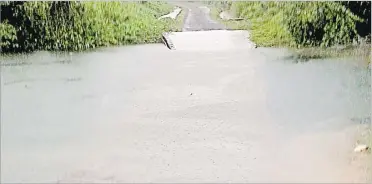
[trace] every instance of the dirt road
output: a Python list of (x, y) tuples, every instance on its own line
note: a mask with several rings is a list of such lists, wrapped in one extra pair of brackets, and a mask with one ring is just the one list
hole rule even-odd
[(181, 30), (186, 31), (197, 31), (218, 30), (225, 30), (226, 28), (225, 26), (217, 22), (210, 17), (210, 9), (204, 6), (203, 5), (202, 3), (198, 2), (192, 2), (194, 3), (186, 2), (172, 2), (173, 4), (181, 7), (186, 11), (183, 29)]

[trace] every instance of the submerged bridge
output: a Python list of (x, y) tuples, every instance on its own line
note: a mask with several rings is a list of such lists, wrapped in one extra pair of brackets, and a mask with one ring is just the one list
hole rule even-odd
[(163, 41), (168, 48), (172, 50), (216, 50), (243, 49), (256, 48), (255, 44), (249, 40), (250, 35), (248, 31), (244, 30), (227, 30), (226, 27), (216, 22), (209, 17), (210, 9), (204, 6), (201, 6), (196, 8), (189, 8), (187, 11), (184, 22), (184, 26), (182, 32), (177, 32), (163, 33)]

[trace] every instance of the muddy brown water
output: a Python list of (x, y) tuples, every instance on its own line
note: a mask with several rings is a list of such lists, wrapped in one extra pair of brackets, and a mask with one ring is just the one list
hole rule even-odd
[[(70, 62), (59, 62), (70, 58), (45, 52), (38, 52), (28, 56), (2, 57), (1, 78), (1, 149), (1, 168), (2, 182), (151, 182), (217, 182), (296, 181), (309, 182), (313, 181), (348, 182), (362, 177), (349, 165), (356, 127), (370, 116), (370, 72), (350, 59), (313, 61), (298, 64), (284, 59), (289, 53), (282, 49), (257, 49), (244, 52), (231, 50), (218, 52), (170, 51), (163, 44), (148, 45), (101, 49), (94, 52), (74, 53)], [(19, 65), (13, 64), (19, 62), (28, 63)]]

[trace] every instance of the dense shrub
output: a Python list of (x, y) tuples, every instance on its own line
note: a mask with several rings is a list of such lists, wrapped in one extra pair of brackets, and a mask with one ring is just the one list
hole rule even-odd
[(357, 36), (356, 23), (362, 21), (362, 19), (355, 15), (346, 7), (340, 3), (336, 2), (317, 2), (294, 2), (289, 4), (285, 12), (287, 27), (298, 44), (306, 46), (329, 46), (337, 44), (346, 44), (351, 42)]
[(342, 1), (341, 3), (345, 6), (354, 14), (361, 18), (364, 21), (358, 22), (357, 21), (356, 27), (357, 31), (360, 36), (364, 37), (371, 34), (371, 1)]
[(283, 45), (312, 46), (330, 46), (338, 44), (347, 44), (358, 40), (358, 36), (365, 36), (370, 35), (371, 29), (371, 24), (370, 20), (371, 12), (371, 2), (323, 2), (317, 1), (311, 2), (234, 2), (231, 9), (235, 11), (238, 16), (246, 18), (250, 20), (251, 24), (252, 39), (263, 46)]
[(16, 41), (17, 37), (16, 36), (16, 32), (15, 28), (6, 21), (4, 21), (4, 22), (0, 24), (0, 32), (1, 38), (0, 47), (7, 47), (12, 44), (12, 42)]
[[(14, 33), (9, 25), (13, 27), (16, 31), (16, 40), (7, 45), (3, 44), (1, 48), (5, 51), (22, 51), (45, 50), (72, 50), (76, 51), (103, 46), (140, 43), (151, 43), (159, 41), (162, 32), (170, 28), (170, 25), (165, 21), (158, 21), (157, 17), (171, 10), (171, 7), (159, 2), (93, 2), (58, 1), (44, 2), (23, 2), (20, 1), (1, 4), (1, 15), (2, 19), (1, 28), (5, 27), (10, 33)], [(15, 38), (4, 31), (0, 37), (7, 37)]]

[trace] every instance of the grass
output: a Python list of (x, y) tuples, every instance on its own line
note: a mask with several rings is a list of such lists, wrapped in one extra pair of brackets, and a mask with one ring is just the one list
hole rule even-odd
[(366, 45), (355, 46), (353, 47), (351, 46), (340, 49), (334, 48), (327, 48), (313, 47), (297, 49), (298, 48), (292, 48), (291, 50), (301, 59), (307, 60), (310, 59), (332, 58), (345, 58), (347, 57), (356, 58), (360, 61), (367, 66), (369, 65), (371, 58), (371, 45), (369, 44), (364, 44)]
[(232, 14), (236, 14), (233, 6), (230, 10), (225, 10), (219, 7), (211, 6), (210, 4), (211, 12), (211, 17), (216, 20), (225, 25), (228, 29), (235, 30), (249, 30), (251, 34), (251, 40), (256, 43), (260, 47), (265, 47), (282, 46), (293, 45), (293, 41), (290, 37), (289, 33), (284, 29), (280, 23), (282, 16), (283, 15), (279, 13), (272, 16), (261, 16), (263, 17), (258, 16), (254, 18), (246, 18), (251, 16), (242, 16), (238, 18), (243, 18), (245, 19), (237, 21), (231, 20), (233, 21), (227, 20), (223, 20), (219, 17), (219, 13), (224, 10), (229, 12)]
[(249, 20), (230, 21), (224, 20), (219, 17), (219, 13), (223, 10), (215, 7), (209, 6), (209, 7), (211, 10), (211, 18), (218, 21), (219, 22), (223, 24), (227, 27), (232, 30), (249, 30), (251, 29)]
[[(13, 34), (4, 23), (0, 23), (0, 27), (1, 37), (5, 44), (1, 44), (3, 51), (8, 53), (17, 52), (30, 52), (38, 50), (59, 51), (80, 51), (109, 46), (151, 43), (160, 43), (161, 39), (162, 33), (181, 29), (182, 15), (175, 20), (171, 19), (165, 19), (157, 20), (161, 16), (170, 13), (174, 8), (171, 4), (164, 2), (91, 2), (87, 2), (47, 2), (25, 2), (19, 6), (13, 2), (1, 7), (20, 12), (17, 14), (9, 14), (8, 17), (1, 17), (5, 20), (14, 20), (8, 24), (14, 28), (17, 32), (17, 39), (11, 39)], [(62, 7), (55, 14), (51, 13), (50, 9), (56, 7)], [(70, 9), (66, 13), (63, 8)], [(27, 23), (31, 20), (32, 24)]]
[(169, 30), (166, 31), (168, 32), (181, 32), (183, 27), (183, 21), (185, 17), (186, 13), (187, 10), (183, 8), (181, 8), (182, 10), (175, 20), (167, 18), (165, 19), (163, 19), (171, 25)]
[(298, 48), (294, 47), (294, 43), (289, 34), (279, 23), (283, 15), (279, 13), (281, 12), (275, 14), (271, 17), (256, 17), (249, 20), (245, 19), (240, 21), (233, 21), (223, 20), (219, 17), (219, 13), (224, 10), (225, 11), (229, 11), (234, 15), (234, 7), (230, 7), (230, 10), (225, 10), (220, 7), (216, 6), (209, 5), (209, 8), (211, 8), (211, 17), (221, 23), (225, 25), (228, 29), (235, 30), (249, 30), (251, 33), (251, 37), (252, 41), (256, 43), (260, 47), (277, 47), (281, 48), (286, 47), (291, 49), (294, 53), (298, 59), (303, 60), (327, 58), (337, 58), (352, 57), (357, 58), (363, 62), (368, 66), (370, 62), (371, 58), (371, 44), (365, 44), (357, 46), (347, 46), (343, 48), (328, 48), (314, 47)]

